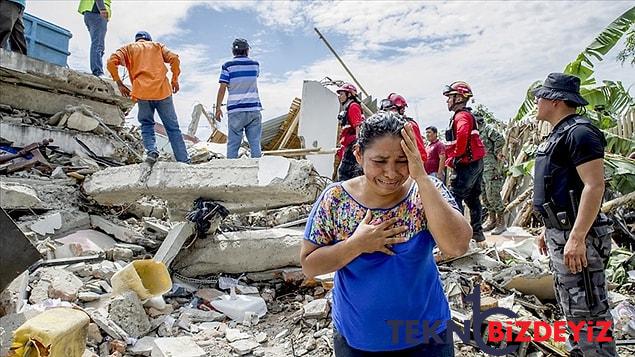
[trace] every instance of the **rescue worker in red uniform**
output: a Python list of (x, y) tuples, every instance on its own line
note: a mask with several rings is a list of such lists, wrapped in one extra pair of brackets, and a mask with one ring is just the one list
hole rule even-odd
[(412, 118), (405, 115), (405, 110), (408, 105), (404, 97), (396, 93), (390, 93), (386, 99), (381, 100), (380, 105), (380, 110), (391, 111), (397, 112), (399, 114), (405, 119), (409, 121), (412, 125), (412, 128), (414, 133), (417, 146), (419, 152), (424, 163), (427, 159), (427, 155), (425, 147), (418, 123)]
[(339, 161), (337, 180), (344, 181), (359, 176), (363, 173), (362, 169), (357, 162), (353, 153), (353, 149), (356, 142), (360, 124), (363, 122), (364, 118), (361, 107), (361, 103), (357, 95), (357, 88), (353, 85), (349, 83), (345, 83), (336, 90), (341, 106), (341, 111), (338, 117), (341, 129), (340, 146), (336, 154)]
[(477, 122), (475, 118), (467, 104), (473, 93), (469, 85), (462, 81), (457, 81), (445, 87), (443, 95), (447, 97), (447, 106), (449, 111), (454, 112), (449, 128), (446, 132), (446, 140), (448, 144), (446, 166), (452, 167), (456, 171), (450, 181), (451, 191), (459, 207), (463, 210), (463, 201), (469, 207), (471, 224), (473, 232), (473, 238), (481, 248), (486, 246), (485, 238), (482, 228), (482, 208), (480, 199), (482, 179), (484, 164), (485, 149), (479, 135)]

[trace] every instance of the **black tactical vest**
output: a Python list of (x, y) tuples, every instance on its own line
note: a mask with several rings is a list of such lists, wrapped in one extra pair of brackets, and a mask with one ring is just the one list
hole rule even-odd
[[(573, 190), (579, 202), (582, 189), (584, 185), (579, 176), (573, 163), (567, 160), (560, 160), (566, 164), (561, 165), (553, 161), (555, 155), (565, 155), (569, 153), (561, 150), (555, 151), (561, 141), (565, 139), (571, 130), (578, 125), (585, 125), (599, 132), (599, 130), (587, 119), (578, 115), (572, 115), (557, 126), (556, 130), (551, 132), (547, 138), (547, 140), (539, 145), (536, 154), (534, 180), (534, 193), (533, 200), (534, 210), (544, 213), (543, 204), (545, 203), (552, 202), (556, 211), (565, 211), (573, 217), (570, 198), (569, 191)], [(604, 136), (600, 133), (603, 139)]]
[(358, 103), (354, 100), (350, 99), (343, 105), (343, 110), (339, 113), (337, 117), (341, 127), (343, 127), (349, 124), (348, 121), (348, 111), (352, 103)]
[(478, 130), (478, 124), (475, 116), (472, 112), (470, 107), (466, 107), (458, 110), (453, 114), (451, 121), (450, 119), (449, 128), (445, 132), (445, 136), (446, 142), (450, 143), (451, 142), (456, 141), (456, 134), (453, 126), (456, 115), (460, 112), (465, 111), (471, 114), (473, 119), (472, 128), (468, 136), (468, 140), (465, 153), (461, 156), (456, 159), (459, 159), (467, 155), (469, 161), (472, 162), (472, 152), (471, 148), (472, 130)]

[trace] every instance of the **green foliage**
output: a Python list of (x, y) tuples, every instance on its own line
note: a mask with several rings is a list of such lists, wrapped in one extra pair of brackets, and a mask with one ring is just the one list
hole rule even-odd
[(631, 29), (627, 35), (625, 46), (625, 48), (618, 53), (617, 59), (622, 65), (630, 59), (630, 63), (632, 66), (635, 65), (635, 28), (631, 25)]
[(606, 153), (605, 160), (605, 176), (610, 178), (608, 183), (614, 191), (620, 192), (622, 195), (635, 191), (635, 160), (624, 157), (623, 156)]
[(607, 152), (628, 157), (631, 153), (635, 152), (635, 140), (619, 136), (604, 130), (602, 130), (604, 134), (607, 141), (607, 145), (606, 150)]

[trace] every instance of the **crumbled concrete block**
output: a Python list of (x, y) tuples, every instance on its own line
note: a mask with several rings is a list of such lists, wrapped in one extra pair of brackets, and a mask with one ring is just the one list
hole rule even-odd
[(182, 308), (181, 316), (186, 315), (188, 316), (191, 322), (202, 322), (221, 321), (225, 319), (225, 315), (214, 310), (210, 311), (206, 311), (192, 308)]
[(88, 327), (87, 338), (87, 342), (90, 344), (94, 345), (98, 345), (103, 341), (103, 337), (100, 330), (98, 325), (94, 323), (89, 323)]
[(259, 343), (251, 339), (245, 339), (243, 340), (239, 340), (232, 343), (229, 345), (233, 348), (231, 349), (240, 356), (245, 355), (252, 352), (254, 349), (260, 346)]
[(158, 338), (154, 340), (154, 346), (151, 355), (153, 357), (204, 357), (207, 355), (205, 351), (194, 342), (191, 337), (185, 337)]
[(106, 255), (107, 259), (115, 261), (122, 261), (127, 262), (131, 261), (134, 256), (134, 252), (131, 249), (119, 247), (113, 247), (106, 251)]
[(83, 302), (87, 302), (99, 300), (101, 296), (102, 295), (97, 293), (91, 292), (80, 292), (78, 295), (78, 299)]
[(44, 204), (40, 199), (34, 189), (26, 185), (23, 185), (0, 182), (0, 208), (9, 209), (46, 208)]
[(221, 272), (230, 273), (238, 273), (262, 271), (289, 266), (300, 266), (298, 251), (300, 250), (304, 231), (284, 228), (235, 232), (228, 232), (217, 235), (212, 239), (198, 239), (192, 247), (181, 251), (171, 266), (181, 274), (187, 276), (194, 276), (214, 274)]
[(129, 337), (127, 333), (120, 327), (117, 324), (101, 314), (100, 310), (92, 309), (86, 309), (86, 311), (94, 322), (98, 325), (100, 329), (110, 336), (115, 339), (127, 340)]
[(55, 270), (55, 274), (48, 289), (48, 298), (58, 298), (64, 301), (72, 302), (76, 300), (80, 289), (83, 285), (83, 282), (73, 274), (64, 270)]
[(142, 304), (137, 294), (131, 291), (127, 291), (120, 296), (116, 298), (110, 303), (109, 310), (109, 318), (124, 330), (129, 335), (136, 338), (144, 335), (150, 330), (151, 326)]
[(76, 111), (70, 114), (66, 120), (65, 126), (69, 128), (85, 132), (89, 132), (94, 130), (100, 126), (99, 121), (94, 118), (90, 116), (86, 115), (80, 111)]
[(303, 318), (311, 318), (318, 319), (327, 318), (330, 310), (330, 307), (327, 299), (317, 299), (308, 303), (303, 307), (304, 311)]
[(238, 329), (231, 328), (227, 328), (225, 331), (225, 337), (229, 342), (233, 342), (251, 337), (251, 335), (247, 333), (243, 332), (242, 332)]
[(257, 342), (261, 344), (265, 342), (266, 341), (268, 337), (266, 332), (259, 332), (254, 336), (256, 341)]
[(126, 350), (133, 355), (151, 356), (152, 350), (154, 345), (155, 337), (146, 336), (136, 341), (137, 342)]
[(99, 216), (91, 215), (90, 220), (91, 226), (98, 228), (109, 234), (113, 236), (117, 239), (124, 242), (134, 244), (141, 244), (146, 241), (142, 234), (133, 229), (122, 225), (116, 224), (104, 218)]

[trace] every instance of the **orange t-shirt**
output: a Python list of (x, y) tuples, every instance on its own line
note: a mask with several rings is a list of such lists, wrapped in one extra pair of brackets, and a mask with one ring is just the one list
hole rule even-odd
[(167, 78), (167, 68), (164, 64), (169, 62), (172, 74), (172, 81), (176, 81), (180, 73), (180, 61), (178, 55), (168, 50), (165, 45), (157, 42), (140, 40), (136, 42), (125, 45), (112, 54), (108, 60), (107, 65), (108, 70), (115, 81), (120, 80), (117, 68), (120, 65), (124, 65), (128, 70), (132, 86), (131, 96), (135, 100), (161, 100), (169, 97), (172, 93), (172, 88)]

